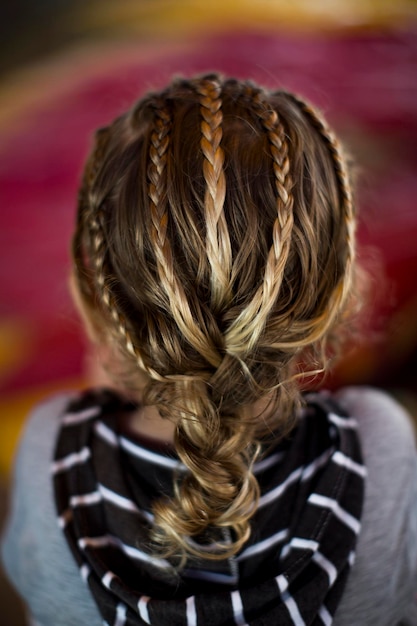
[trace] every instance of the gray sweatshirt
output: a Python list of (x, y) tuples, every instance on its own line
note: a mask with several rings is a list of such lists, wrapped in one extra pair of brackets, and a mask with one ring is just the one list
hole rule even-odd
[[(417, 626), (417, 457), (413, 429), (408, 416), (394, 400), (379, 391), (363, 388), (348, 388), (336, 394), (338, 401), (358, 422), (364, 458), (368, 471), (361, 533), (358, 542), (356, 559), (334, 621), (334, 626), (393, 626), (398, 625)], [(34, 411), (28, 421), (16, 459), (14, 487), (9, 520), (3, 540), (2, 555), (6, 571), (27, 605), (31, 622), (39, 626), (100, 625), (102, 621), (90, 592), (82, 580), (64, 537), (57, 524), (50, 474), (50, 466), (59, 423), (56, 418), (68, 401), (70, 396), (63, 395), (54, 398)]]

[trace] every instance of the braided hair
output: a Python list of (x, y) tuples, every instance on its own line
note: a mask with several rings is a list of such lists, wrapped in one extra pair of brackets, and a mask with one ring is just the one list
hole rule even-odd
[[(77, 224), (72, 246), (77, 287), (88, 316), (124, 357), (133, 381), (140, 373), (148, 375), (141, 402), (157, 407), (161, 416), (175, 423), (174, 443), (179, 457), (188, 470), (176, 479), (173, 498), (162, 497), (154, 503), (154, 540), (164, 554), (220, 559), (237, 553), (250, 536), (250, 520), (257, 508), (259, 488), (252, 469), (266, 434), (281, 437), (292, 428), (301, 395), (297, 377), (317, 369), (316, 356), (345, 309), (353, 285), (355, 216), (349, 179), (342, 149), (317, 110), (297, 96), (283, 91), (270, 92), (252, 83), (210, 74), (189, 79), (175, 79), (165, 90), (145, 96), (131, 110), (97, 133), (95, 145), (88, 160), (80, 192)], [(214, 537), (215, 548), (208, 552), (198, 538)], [(259, 415), (252, 414), (258, 400), (265, 407)]]

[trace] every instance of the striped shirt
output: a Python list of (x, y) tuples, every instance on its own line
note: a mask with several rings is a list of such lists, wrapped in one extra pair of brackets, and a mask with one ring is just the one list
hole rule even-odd
[[(188, 471), (171, 448), (161, 451), (143, 445), (119, 430), (117, 417), (123, 410), (133, 410), (120, 398), (109, 391), (91, 391), (74, 400), (63, 414), (52, 467), (58, 521), (79, 567), (81, 576), (88, 585), (106, 624), (119, 626), (138, 624), (191, 626), (331, 624), (353, 561), (356, 539), (359, 532), (366, 470), (363, 464), (354, 418), (345, 414), (325, 393), (306, 395), (306, 405), (294, 431), (253, 466), (261, 491), (258, 510), (252, 519), (252, 534), (246, 545), (235, 557), (218, 562), (191, 558), (179, 575), (169, 560), (156, 558), (149, 549), (149, 531), (153, 524), (152, 502), (162, 495), (172, 496), (173, 479)], [(220, 538), (226, 542), (231, 539), (224, 531)]]

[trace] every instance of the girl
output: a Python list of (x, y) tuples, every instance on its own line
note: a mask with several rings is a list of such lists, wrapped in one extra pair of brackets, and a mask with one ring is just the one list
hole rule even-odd
[(30, 419), (18, 456), (13, 508), (3, 550), (8, 572), (28, 604), (33, 623), (43, 625), (214, 625), (416, 624), (417, 556), (416, 455), (410, 423), (400, 407), (380, 392), (347, 388), (337, 394), (301, 393), (300, 380), (325, 369), (336, 324), (349, 317), (355, 286), (355, 215), (348, 173), (341, 147), (315, 108), (286, 91), (268, 92), (251, 83), (208, 75), (188, 80), (176, 80), (163, 91), (147, 95), (127, 113), (99, 131), (83, 177), (73, 244), (73, 289), (88, 330), (112, 383), (73, 397), (61, 396), (40, 407)]

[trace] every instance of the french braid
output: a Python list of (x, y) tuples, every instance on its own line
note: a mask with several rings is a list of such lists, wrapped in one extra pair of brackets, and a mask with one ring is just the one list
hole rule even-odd
[[(248, 521), (252, 514), (259, 495), (258, 484), (249, 468), (256, 456), (240, 419), (220, 412), (209, 396), (208, 386), (211, 382), (195, 376), (177, 380), (176, 389), (179, 397), (173, 403), (183, 408), (177, 413), (176, 449), (181, 461), (191, 470), (175, 486), (175, 504), (161, 500), (154, 505), (156, 527), (154, 537), (169, 551), (181, 545), (186, 552), (201, 557), (202, 546), (187, 539), (201, 534), (211, 526), (218, 528), (234, 528), (234, 541), (223, 543), (223, 537), (215, 539), (216, 551), (205, 554), (206, 558), (221, 559), (234, 554), (248, 539), (250, 528)], [(192, 83), (181, 82), (182, 89), (194, 88), (199, 96), (202, 134), (200, 145), (203, 155), (203, 172), (206, 188), (204, 199), (204, 210), (206, 229), (206, 253), (211, 272), (211, 305), (214, 311), (218, 311), (229, 303), (231, 296), (230, 272), (231, 268), (231, 248), (227, 225), (223, 209), (226, 187), (223, 169), (224, 154), (220, 145), (222, 134), (221, 127), (222, 115), (219, 82), (213, 77), (208, 76)], [(161, 280), (168, 280), (166, 290), (169, 295), (174, 316), (174, 299), (186, 297), (173, 275), (162, 268), (172, 264), (171, 251), (167, 248), (164, 194), (158, 190), (163, 184), (164, 165), (160, 163), (165, 144), (161, 147), (158, 134), (154, 133), (151, 140), (150, 163), (148, 175), (151, 182), (149, 195), (151, 202), (152, 222), (155, 230), (156, 256), (159, 261)], [(183, 329), (185, 337), (195, 332), (188, 319)], [(162, 384), (154, 391), (163, 396), (168, 392)], [(216, 355), (215, 370), (221, 365), (223, 357)], [(202, 347), (197, 345), (197, 349), (204, 355)]]
[(121, 338), (128, 353), (137, 362), (139, 367), (155, 378), (159, 379), (159, 374), (145, 364), (139, 351), (136, 347), (130, 332), (124, 315), (120, 312), (115, 298), (112, 293), (109, 283), (109, 277), (111, 273), (107, 257), (106, 239), (103, 232), (103, 223), (104, 215), (102, 210), (98, 209), (90, 214), (89, 224), (91, 247), (91, 257), (94, 268), (94, 272), (96, 284), (96, 292), (101, 300), (102, 305), (104, 309), (113, 321), (113, 327)]
[[(293, 426), (300, 395), (296, 371), (318, 369), (315, 361), (300, 364), (294, 355), (316, 341), (320, 343), (339, 314), (350, 287), (350, 274), (354, 259), (354, 213), (345, 162), (336, 139), (316, 111), (300, 99), (284, 92), (270, 93), (253, 85), (212, 75), (175, 81), (162, 92), (148, 95), (116, 124), (100, 132), (82, 184), (73, 250), (78, 283), (89, 310), (118, 340), (118, 345), (130, 358), (132, 381), (137, 380), (138, 399), (175, 423), (175, 448), (187, 470), (174, 481), (174, 497), (154, 502), (154, 538), (167, 554), (219, 559), (235, 554), (250, 536), (250, 520), (257, 507), (259, 488), (252, 471), (262, 437), (274, 431), (278, 439)], [(202, 534), (216, 543), (211, 554), (197, 541)], [(145, 389), (140, 384), (137, 367), (149, 374)], [(222, 541), (223, 531), (230, 531), (231, 542)], [(268, 407), (259, 415), (256, 402)]]
[(288, 147), (284, 128), (276, 111), (266, 102), (263, 91), (247, 83), (243, 95), (260, 120), (267, 135), (272, 158), (276, 195), (276, 217), (272, 231), (273, 243), (268, 253), (262, 285), (258, 289), (253, 299), (232, 324), (228, 330), (226, 337), (226, 347), (230, 353), (238, 355), (250, 351), (257, 342), (262, 331), (268, 315), (273, 307), (280, 289), (289, 252), (293, 222), (293, 207), (292, 184), (288, 154)]
[[(94, 275), (95, 291), (104, 309), (113, 322), (113, 328), (121, 339), (128, 353), (137, 363), (140, 368), (148, 373), (152, 378), (160, 379), (159, 374), (152, 368), (146, 365), (132, 337), (124, 315), (120, 312), (109, 285), (109, 278), (111, 271), (106, 250), (106, 238), (103, 231), (104, 210), (101, 204), (101, 198), (96, 186), (99, 171), (109, 145), (110, 137), (110, 128), (102, 128), (96, 134), (96, 143), (86, 166), (80, 192), (77, 229), (73, 241), (73, 250), (78, 270), (84, 266), (82, 238), (84, 231), (88, 232), (87, 248)], [(85, 280), (79, 282), (85, 285)]]
[[(87, 251), (84, 249), (87, 242), (83, 241), (88, 223), (95, 204), (95, 199), (93, 198), (92, 191), (97, 175), (100, 163), (102, 163), (104, 154), (108, 143), (110, 134), (107, 128), (102, 128), (96, 131), (94, 148), (91, 153), (86, 163), (78, 197), (78, 202), (77, 223), (72, 245), (72, 250), (75, 261), (75, 267), (76, 271), (80, 271), (84, 266), (84, 255)], [(92, 291), (85, 286), (85, 296)], [(80, 284), (85, 285), (82, 280)]]
[[(249, 519), (253, 514), (259, 495), (259, 488), (251, 469), (260, 448), (252, 442), (242, 420), (233, 415), (221, 414), (209, 396), (206, 383), (195, 376), (194, 380), (184, 380), (176, 387), (180, 397), (173, 403), (183, 407), (183, 415), (179, 415), (175, 439), (176, 450), (181, 460), (190, 471), (175, 483), (175, 503), (161, 499), (153, 507), (156, 525), (154, 537), (169, 553), (175, 553), (179, 545), (188, 553), (201, 557), (202, 551), (208, 559), (223, 559), (236, 553), (249, 537), (250, 531)], [(187, 538), (198, 536), (215, 528), (234, 529), (234, 540), (226, 543), (223, 536), (211, 536), (211, 552), (204, 552), (204, 548), (197, 543), (191, 542)]]
[(231, 248), (229, 234), (224, 212), (224, 205), (226, 189), (226, 179), (223, 169), (224, 153), (221, 147), (222, 130), (221, 125), (223, 117), (221, 110), (221, 87), (217, 78), (209, 77), (197, 83), (197, 90), (200, 96), (200, 110), (202, 118), (201, 127), (202, 136), (200, 145), (204, 156), (203, 171), (207, 187), (204, 200), (206, 224), (206, 249), (211, 271), (211, 285), (212, 305), (215, 310), (220, 310), (222, 306), (230, 302), (231, 296), (230, 274), (231, 270)]
[(150, 210), (152, 222), (152, 231), (155, 254), (162, 286), (168, 296), (173, 315), (181, 331), (199, 353), (203, 355), (214, 366), (218, 366), (221, 361), (219, 354), (209, 339), (195, 322), (182, 286), (175, 276), (171, 247), (167, 237), (168, 211), (166, 196), (166, 157), (169, 140), (169, 133), (170, 119), (168, 113), (162, 108), (155, 107), (155, 129), (151, 136), (148, 173), (149, 185), (148, 191), (150, 202)]
[(340, 143), (316, 107), (298, 95), (290, 93), (287, 95), (302, 111), (321, 135), (328, 148), (333, 160), (335, 173), (338, 181), (346, 227), (347, 257), (346, 264), (346, 268), (341, 295), (342, 301), (346, 298), (350, 291), (352, 280), (352, 269), (355, 257), (355, 240), (356, 224), (352, 194), (352, 189), (344, 152)]

